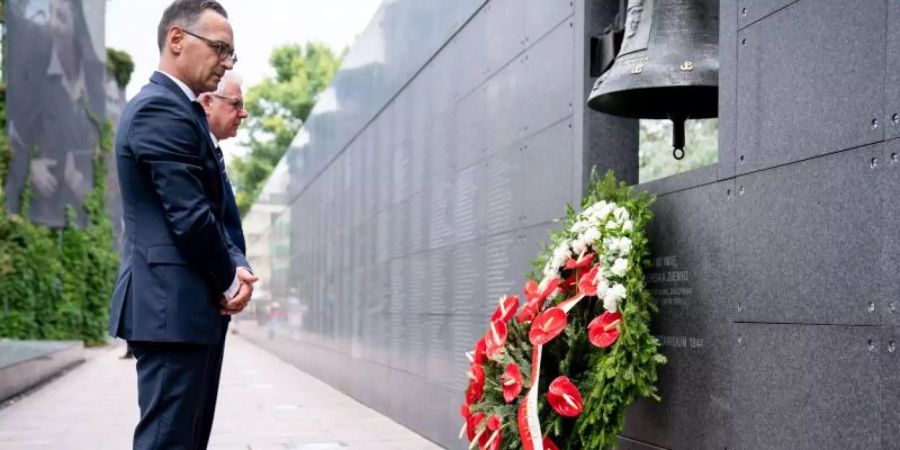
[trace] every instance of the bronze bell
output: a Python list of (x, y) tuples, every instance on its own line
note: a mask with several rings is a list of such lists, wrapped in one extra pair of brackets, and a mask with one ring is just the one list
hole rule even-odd
[(624, 18), (624, 36), (614, 63), (596, 80), (588, 101), (588, 107), (601, 112), (630, 118), (669, 119), (674, 122), (673, 153), (677, 160), (684, 156), (684, 120), (717, 117), (719, 0), (629, 0)]

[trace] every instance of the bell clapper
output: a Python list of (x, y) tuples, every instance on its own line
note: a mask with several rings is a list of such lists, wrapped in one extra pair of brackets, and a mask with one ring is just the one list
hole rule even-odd
[(673, 123), (673, 158), (679, 161), (683, 159), (685, 155), (684, 147), (685, 147), (685, 117), (670, 117), (670, 119)]

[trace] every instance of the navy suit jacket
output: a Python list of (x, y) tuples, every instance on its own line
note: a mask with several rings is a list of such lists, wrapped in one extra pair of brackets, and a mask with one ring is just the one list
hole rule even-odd
[(224, 223), (229, 236), (232, 241), (242, 254), (246, 255), (246, 246), (242, 228), (240, 213), (236, 203), (236, 199), (229, 181), (227, 175), (225, 175), (225, 202)]
[(218, 302), (233, 280), (238, 266), (249, 266), (242, 252), (233, 244), (223, 222), (226, 205), (226, 187), (221, 165), (215, 156), (205, 117), (199, 104), (190, 101), (173, 81), (163, 74), (155, 72), (150, 81), (125, 108), (117, 132), (115, 149), (124, 220), (124, 249), (120, 271), (112, 299), (109, 329), (111, 335), (128, 340), (212, 344), (221, 339), (222, 328), (227, 322), (222, 320)]

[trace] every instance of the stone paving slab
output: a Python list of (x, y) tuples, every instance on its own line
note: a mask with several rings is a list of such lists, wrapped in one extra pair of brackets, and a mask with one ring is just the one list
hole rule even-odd
[[(263, 450), (278, 449), (311, 450), (350, 449), (367, 450), (432, 450), (440, 447), (267, 352), (235, 335), (229, 335), (227, 344), (215, 424), (209, 448), (219, 450)], [(85, 363), (0, 411), (0, 450), (64, 449), (81, 450), (120, 450), (130, 448), (133, 429), (138, 417), (134, 360), (119, 360), (125, 346), (120, 345), (93, 352)]]

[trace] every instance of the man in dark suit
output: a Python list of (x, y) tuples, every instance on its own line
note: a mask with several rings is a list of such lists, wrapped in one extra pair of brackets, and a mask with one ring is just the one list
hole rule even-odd
[(138, 395), (141, 417), (134, 434), (134, 449), (193, 449), (206, 447), (201, 431), (201, 410), (211, 389), (210, 380), (218, 377), (210, 363), (210, 353), (221, 340), (225, 323), (221, 315), (238, 313), (249, 303), (255, 279), (242, 252), (235, 246), (223, 224), (226, 201), (226, 188), (202, 107), (196, 101), (196, 94), (213, 90), (235, 61), (233, 35), (225, 9), (215, 0), (176, 0), (165, 11), (158, 27), (158, 42), (161, 54), (159, 68), (150, 81), (125, 108), (116, 137), (116, 158), (123, 205), (125, 245), (119, 277), (112, 299), (109, 334), (128, 340), (137, 359)]
[[(222, 140), (235, 137), (242, 120), (249, 115), (243, 106), (243, 97), (239, 78), (232, 72), (226, 72), (215, 91), (200, 94), (197, 99), (205, 111), (210, 130), (210, 138), (215, 149), (216, 156), (221, 163), (222, 175), (225, 185), (224, 225), (229, 237), (242, 253), (246, 254), (245, 241), (239, 212), (229, 179), (225, 170), (224, 156), (219, 145)], [(224, 323), (220, 341), (210, 348), (208, 363), (213, 370), (207, 387), (209, 391), (201, 411), (197, 448), (205, 448), (211, 431), (215, 411), (219, 378), (224, 352), (224, 346), (230, 314), (223, 315)]]

